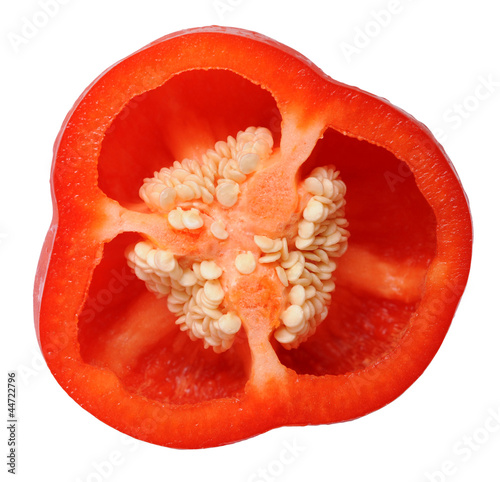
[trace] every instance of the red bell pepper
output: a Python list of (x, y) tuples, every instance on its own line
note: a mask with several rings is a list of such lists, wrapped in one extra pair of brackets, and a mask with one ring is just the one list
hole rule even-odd
[(443, 341), (467, 281), (471, 257), (472, 229), (467, 199), (454, 168), (440, 146), (424, 126), (383, 99), (332, 80), (302, 55), (260, 34), (232, 28), (208, 27), (175, 33), (152, 43), (106, 71), (82, 94), (65, 120), (55, 145), (52, 178), (54, 217), (42, 251), (35, 284), (35, 314), (37, 334), (44, 357), (57, 381), (77, 403), (107, 424), (134, 437), (160, 445), (182, 448), (213, 447), (240, 440), (279, 426), (332, 423), (353, 419), (383, 407), (404, 392), (423, 372)]

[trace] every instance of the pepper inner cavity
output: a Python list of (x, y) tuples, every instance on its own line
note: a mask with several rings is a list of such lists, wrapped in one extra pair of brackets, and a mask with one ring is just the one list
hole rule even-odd
[[(344, 212), (346, 187), (333, 166), (315, 168), (298, 189), (299, 195), (308, 197), (300, 221), (291, 234), (273, 239), (254, 232), (251, 251), (242, 246), (232, 250), (236, 253), (233, 261), (236, 272), (243, 276), (251, 275), (255, 270), (273, 270), (282, 284), (285, 303), (280, 318), (280, 325), (274, 332), (274, 338), (286, 348), (294, 348), (314, 333), (318, 324), (326, 318), (331, 295), (335, 288), (332, 275), (336, 267), (335, 259), (345, 252), (349, 235)], [(220, 212), (229, 211), (238, 203), (243, 185), (252, 174), (264, 166), (272, 153), (273, 139), (269, 130), (262, 127), (250, 127), (225, 141), (219, 141), (198, 160), (190, 159), (175, 161), (171, 167), (164, 167), (145, 180), (138, 193), (151, 211), (163, 214), (172, 229), (196, 231), (208, 228), (212, 236), (228, 246), (221, 246), (221, 253), (228, 249), (230, 240), (227, 223), (230, 216), (221, 216)], [(230, 275), (225, 273), (224, 264), (216, 259), (194, 259), (188, 256), (179, 257), (169, 250), (162, 249), (146, 239), (126, 248), (125, 254), (129, 266), (157, 297), (167, 297), (167, 308), (176, 316), (176, 323), (193, 340), (202, 339), (206, 348), (212, 347), (215, 352), (223, 352), (231, 347), (242, 325), (241, 320), (225, 298), (224, 277)]]

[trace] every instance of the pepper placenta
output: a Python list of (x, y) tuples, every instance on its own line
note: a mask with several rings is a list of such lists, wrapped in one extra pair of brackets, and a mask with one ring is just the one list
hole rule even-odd
[(54, 377), (76, 402), (110, 426), (145, 441), (178, 448), (210, 447), (237, 441), (279, 426), (333, 423), (357, 418), (384, 406), (405, 391), (423, 372), (441, 345), (466, 284), (470, 264), (472, 232), (468, 203), (456, 173), (442, 148), (423, 125), (382, 99), (332, 80), (300, 54), (260, 34), (232, 28), (210, 27), (174, 33), (151, 44), (107, 70), (85, 91), (67, 117), (56, 142), (52, 175), (54, 217), (43, 248), (35, 284), (35, 320), (41, 350)]

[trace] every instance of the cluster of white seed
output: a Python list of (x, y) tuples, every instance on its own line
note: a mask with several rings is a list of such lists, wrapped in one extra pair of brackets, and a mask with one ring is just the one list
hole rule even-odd
[[(285, 237), (274, 239), (258, 235), (253, 239), (263, 254), (257, 259), (260, 264), (273, 266), (286, 292), (286, 305), (280, 316), (281, 323), (274, 333), (275, 339), (287, 348), (294, 348), (315, 332), (317, 326), (328, 314), (328, 304), (335, 287), (332, 275), (336, 267), (335, 259), (345, 252), (349, 235), (344, 211), (346, 187), (333, 166), (315, 168), (304, 182), (304, 188), (310, 196), (299, 223), (297, 235), (289, 240)], [(273, 145), (272, 135), (268, 129), (260, 127), (250, 127), (225, 141), (218, 141), (213, 148), (203, 154), (200, 161), (185, 159), (155, 173), (153, 178), (145, 179), (139, 193), (149, 209), (166, 215), (169, 225), (176, 230), (194, 230), (202, 228), (206, 224), (214, 238), (225, 240), (229, 235), (224, 224), (201, 212), (207, 212), (206, 206), (216, 201), (224, 208), (230, 208), (237, 203), (241, 184), (269, 158)], [(235, 312), (228, 312), (224, 303), (224, 290), (220, 281), (224, 271), (213, 261), (194, 262), (186, 258), (179, 259), (170, 251), (161, 249), (146, 239), (126, 249), (127, 263), (151, 291), (160, 297), (167, 297), (167, 307), (176, 317), (176, 322), (193, 340), (202, 339), (206, 348), (211, 347), (218, 353), (229, 349), (241, 327), (241, 321)], [(234, 261), (237, 271), (244, 276), (253, 273), (257, 266), (254, 254), (250, 251), (238, 253)]]
[[(269, 130), (262, 127), (250, 127), (243, 131), (238, 132), (236, 139), (229, 135), (227, 142), (219, 141), (202, 156), (201, 162), (190, 159), (174, 162), (172, 167), (164, 167), (151, 178), (145, 179), (139, 194), (149, 208), (155, 212), (169, 213), (175, 206), (185, 202), (201, 202), (205, 204), (211, 204), (215, 199), (223, 206), (229, 208), (236, 204), (240, 190), (239, 185), (246, 180), (248, 174), (255, 172), (259, 167), (260, 163), (269, 157), (273, 146), (273, 139)], [(176, 229), (184, 229), (180, 221), (172, 226)]]
[(206, 349), (210, 346), (218, 353), (229, 349), (241, 327), (241, 320), (234, 312), (223, 312), (224, 291), (220, 282), (223, 270), (213, 261), (194, 262), (191, 267), (182, 267), (172, 252), (157, 248), (149, 241), (142, 241), (128, 247), (125, 254), (129, 265), (134, 271), (137, 277), (145, 282), (148, 289), (159, 297), (167, 297), (167, 305), (170, 311), (177, 316), (176, 324), (180, 325), (180, 329), (187, 332), (192, 340), (202, 339)]
[(347, 241), (349, 234), (345, 217), (345, 185), (338, 177), (339, 173), (332, 167), (314, 169), (304, 183), (306, 191), (312, 195), (302, 213), (302, 218), (298, 226), (298, 233), (294, 240), (296, 250), (288, 251), (287, 238), (273, 239), (263, 236), (255, 236), (254, 241), (264, 254), (259, 259), (260, 263), (279, 262), (275, 269), (278, 277), (285, 287), (290, 287), (287, 300), (289, 304), (280, 316), (281, 324), (274, 333), (275, 339), (287, 348), (294, 348), (315, 332), (317, 325), (325, 319), (328, 313), (328, 304), (335, 286), (332, 276), (337, 264), (334, 259), (342, 255), (347, 248)]

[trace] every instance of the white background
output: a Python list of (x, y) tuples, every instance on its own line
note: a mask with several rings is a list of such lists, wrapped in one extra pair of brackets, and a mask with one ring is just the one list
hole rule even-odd
[[(1, 214), (0, 221), (2, 398), (6, 400), (7, 371), (18, 373), (18, 475), (7, 477), (21, 481), (43, 480), (76, 482), (125, 481), (261, 481), (364, 481), (387, 482), (500, 481), (500, 359), (498, 226), (499, 222), (500, 47), (499, 10), (495, 0), (387, 0), (329, 1), (173, 0), (65, 0), (43, 25), (42, 0), (4, 0), (0, 8), (2, 68), (1, 81)], [(259, 31), (300, 51), (334, 78), (386, 98), (429, 126), (438, 136), (457, 169), (470, 200), (475, 230), (475, 251), (469, 284), (446, 340), (425, 374), (403, 395), (384, 409), (358, 420), (337, 425), (301, 428), (282, 428), (227, 447), (194, 451), (173, 450), (136, 441), (105, 425), (83, 410), (60, 388), (40, 358), (33, 325), (32, 290), (38, 256), (51, 218), (49, 178), (53, 142), (66, 114), (85, 87), (107, 67), (158, 37), (184, 28), (220, 23)], [(7, 430), (0, 435), (2, 480), (6, 480)], [(23, 36), (23, 25), (36, 19), (39, 25), (29, 39)], [(286, 466), (278, 457), (288, 449)], [(380, 11), (394, 10), (389, 19)], [(492, 424), (492, 412), (499, 420)]]

